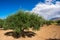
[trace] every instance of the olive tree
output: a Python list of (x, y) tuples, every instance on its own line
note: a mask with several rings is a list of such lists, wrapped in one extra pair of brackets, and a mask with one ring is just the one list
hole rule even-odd
[(10, 29), (17, 33), (21, 33), (25, 30), (29, 30), (29, 28), (31, 28), (35, 30), (38, 30), (43, 24), (44, 19), (40, 16), (39, 16), (36, 14), (28, 12), (20, 11), (16, 13), (7, 17), (4, 22), (4, 27), (3, 25), (4, 29)]

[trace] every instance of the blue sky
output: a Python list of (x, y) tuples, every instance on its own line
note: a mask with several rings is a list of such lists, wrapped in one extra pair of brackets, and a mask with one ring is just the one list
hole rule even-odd
[(32, 9), (37, 3), (41, 1), (42, 2), (44, 1), (42, 0), (0, 0), (0, 18), (4, 18), (9, 15), (15, 12), (20, 9), (27, 10), (32, 10)]
[[(44, 2), (44, 0), (0, 0), (0, 18), (4, 18), (9, 15), (14, 13), (15, 12), (20, 9), (27, 10), (32, 10), (35, 6), (36, 4), (40, 2)], [(60, 0), (58, 0), (58, 1), (59, 1)]]

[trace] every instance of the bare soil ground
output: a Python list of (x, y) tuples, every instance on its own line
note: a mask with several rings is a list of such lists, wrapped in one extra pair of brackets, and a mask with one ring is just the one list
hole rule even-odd
[[(11, 31), (13, 30), (0, 30), (0, 40), (42, 40), (51, 39), (49, 38), (56, 39), (54, 38), (59, 39), (60, 39), (60, 26), (52, 25), (48, 25), (50, 26), (43, 25), (45, 26), (41, 27), (39, 31), (32, 31), (35, 32), (36, 33), (35, 36), (31, 37), (24, 37), (26, 38), (21, 37), (17, 39), (11, 36), (9, 36), (3, 35), (7, 32)], [(33, 30), (29, 30), (31, 31)]]

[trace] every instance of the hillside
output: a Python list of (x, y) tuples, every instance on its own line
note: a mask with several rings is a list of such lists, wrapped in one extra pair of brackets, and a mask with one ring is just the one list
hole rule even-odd
[[(57, 38), (55, 39), (60, 39), (60, 27), (55, 25), (51, 25), (49, 26), (43, 25), (45, 26), (41, 27), (39, 31), (34, 31), (35, 34), (36, 32), (35, 36), (31, 37), (27, 37), (25, 38), (21, 37), (17, 39), (11, 36), (9, 36), (3, 35), (7, 32), (10, 32), (12, 30), (0, 30), (0, 40), (45, 40), (50, 38), (54, 39)], [(31, 28), (30, 31), (32, 31)]]
[(60, 17), (58, 17), (50, 19), (51, 20), (60, 20)]

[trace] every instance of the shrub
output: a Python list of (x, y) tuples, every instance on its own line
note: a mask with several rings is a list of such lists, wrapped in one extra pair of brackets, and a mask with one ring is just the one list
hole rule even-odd
[(0, 19), (0, 28), (2, 28), (4, 23), (4, 20), (2, 19)]
[(55, 22), (51, 20), (46, 20), (45, 23), (46, 25), (50, 25)]
[(59, 20), (54, 21), (58, 24), (56, 25), (60, 25), (60, 20)]

